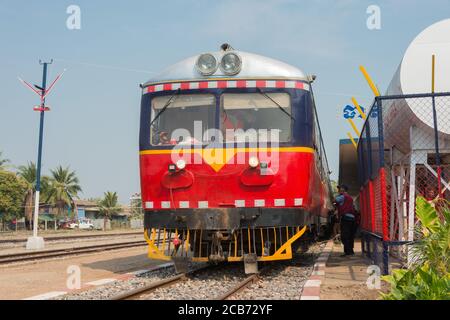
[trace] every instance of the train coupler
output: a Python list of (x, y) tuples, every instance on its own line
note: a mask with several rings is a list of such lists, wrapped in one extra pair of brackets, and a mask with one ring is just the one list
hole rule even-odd
[(211, 254), (210, 256), (209, 254), (208, 261), (215, 264), (216, 264), (227, 261), (227, 257), (223, 254), (222, 255), (218, 254)]

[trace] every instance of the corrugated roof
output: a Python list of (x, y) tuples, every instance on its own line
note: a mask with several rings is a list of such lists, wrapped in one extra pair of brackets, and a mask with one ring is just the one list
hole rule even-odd
[(98, 206), (97, 202), (86, 200), (79, 199), (75, 199), (74, 201), (77, 206)]

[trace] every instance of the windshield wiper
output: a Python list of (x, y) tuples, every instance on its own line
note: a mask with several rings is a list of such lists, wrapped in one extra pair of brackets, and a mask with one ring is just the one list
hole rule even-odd
[(152, 126), (157, 119), (162, 115), (170, 105), (171, 104), (175, 101), (179, 94), (181, 90), (179, 88), (176, 93), (174, 93), (163, 107), (151, 122), (150, 125), (151, 128)]
[(289, 113), (278, 103), (273, 99), (266, 93), (261, 90), (261, 88), (257, 88), (260, 93), (268, 99), (272, 101), (273, 103), (277, 105), (279, 109), (293, 120), (295, 121), (295, 118)]

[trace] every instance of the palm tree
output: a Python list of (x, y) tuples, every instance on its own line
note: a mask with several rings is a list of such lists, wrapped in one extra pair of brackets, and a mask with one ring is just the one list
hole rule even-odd
[(58, 214), (59, 216), (62, 215), (65, 206), (70, 206), (73, 210), (75, 216), (77, 214), (76, 209), (75, 198), (78, 198), (78, 193), (82, 191), (79, 181), (75, 171), (70, 171), (69, 167), (63, 168), (62, 166), (58, 166), (55, 170), (50, 170), (51, 174), (48, 187), (49, 188), (47, 202), (50, 201), (56, 205)]
[(113, 214), (119, 213), (121, 209), (120, 205), (118, 203), (118, 196), (116, 192), (112, 192), (108, 191), (104, 193), (104, 197), (99, 203), (100, 212), (104, 215), (104, 230), (106, 230), (106, 228), (107, 220), (111, 218)]
[[(25, 199), (25, 216), (29, 226), (31, 229), (31, 223), (33, 216), (34, 201), (36, 188), (36, 166), (34, 162), (30, 161), (27, 165), (23, 165), (18, 167), (18, 175), (26, 182), (27, 188)], [(49, 179), (46, 175), (41, 178), (41, 199), (48, 198), (49, 184)]]
[(31, 229), (31, 223), (28, 222), (32, 221), (33, 210), (35, 190), (36, 176), (36, 167), (33, 162), (29, 162), (26, 166), (23, 165), (18, 167), (18, 175), (26, 182), (27, 188), (25, 199), (25, 216), (29, 226)]
[(2, 155), (3, 153), (4, 152), (0, 151), (0, 170), (1, 170), (5, 169), (6, 165), (6, 163), (10, 162), (10, 160), (5, 158), (4, 159)]

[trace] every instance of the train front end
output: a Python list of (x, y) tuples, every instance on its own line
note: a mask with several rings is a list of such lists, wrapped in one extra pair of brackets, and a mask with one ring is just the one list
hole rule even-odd
[(172, 260), (178, 263), (189, 261), (244, 261), (248, 265), (261, 261), (292, 259), (292, 246), (314, 222), (314, 217), (326, 216), (328, 209), (328, 172), (325, 173), (317, 146), (320, 142), (309, 81), (300, 70), (278, 61), (257, 55), (233, 50), (226, 46), (221, 51), (192, 57), (170, 67), (160, 75), (143, 85), (140, 138), (140, 166), (142, 201), (145, 212), (145, 236), (149, 246), (149, 257), (153, 259)]

